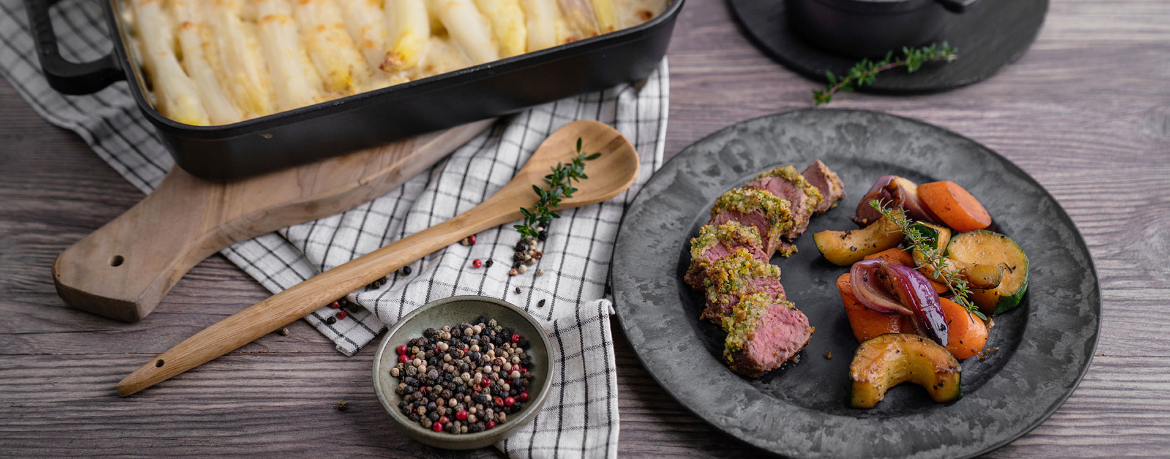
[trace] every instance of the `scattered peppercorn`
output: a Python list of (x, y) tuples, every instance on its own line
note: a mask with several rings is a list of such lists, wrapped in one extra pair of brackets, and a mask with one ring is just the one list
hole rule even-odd
[(476, 236), (474, 235), (472, 235), (467, 238), (469, 245), (475, 245), (476, 243)]
[(494, 262), (494, 260), (492, 259), (488, 259), (485, 263), (485, 267), (490, 268), (493, 266)]
[(385, 284), (387, 279), (383, 277), (371, 283), (366, 287), (370, 288), (375, 289), (379, 288)]
[(509, 273), (510, 276), (514, 276), (518, 275), (518, 273), (517, 269), (514, 268), (510, 270)]
[(388, 373), (399, 380), (395, 391), (401, 396), (397, 409), (424, 428), (453, 434), (474, 433), (495, 427), (523, 409), (532, 379), (531, 369), (532, 361), (525, 351), (528, 343), (522, 336), (481, 315), (472, 323), (465, 322), (454, 327), (428, 328), (421, 335), (395, 347), (399, 361)]
[(483, 264), (481, 260), (479, 259), (474, 259), (472, 263), (473, 268), (478, 268), (482, 267)]
[(337, 301), (335, 301), (330, 304), (330, 308), (335, 309), (340, 309), (341, 307), (340, 303)]
[(830, 351), (825, 351), (824, 354), (825, 358), (831, 361), (832, 355)]
[(336, 323), (337, 319), (332, 316), (330, 316), (326, 318), (324, 322), (329, 325), (332, 325)]
[(514, 291), (516, 294), (520, 294), (521, 292), (521, 290), (519, 286), (515, 287)]
[(412, 272), (412, 268), (408, 265), (401, 268), (400, 271), (401, 275), (405, 276), (409, 276)]
[(338, 401), (336, 405), (336, 409), (343, 412), (348, 410), (348, 404), (346, 400), (343, 399)]
[(543, 276), (545, 273), (543, 269), (537, 269), (536, 274), (534, 274), (538, 277)]
[(542, 299), (538, 302), (537, 307), (540, 308), (544, 307), (545, 303), (546, 303), (546, 299)]
[(335, 315), (335, 316), (338, 320), (343, 320), (347, 317), (348, 313), (345, 311), (338, 311)]
[(279, 333), (283, 336), (288, 336), (290, 333), (288, 329), (286, 328), (282, 328)]

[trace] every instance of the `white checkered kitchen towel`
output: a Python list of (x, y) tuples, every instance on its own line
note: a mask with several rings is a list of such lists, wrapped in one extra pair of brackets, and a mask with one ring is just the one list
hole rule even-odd
[[(617, 127), (634, 144), (641, 157), (641, 175), (630, 191), (606, 203), (567, 211), (551, 226), (540, 263), (525, 275), (512, 277), (507, 274), (518, 235), (509, 225), (480, 233), (476, 246), (453, 245), (412, 264), (412, 275), (393, 274), (381, 288), (356, 291), (348, 298), (366, 308), (333, 324), (323, 321), (334, 312), (325, 307), (305, 319), (335, 342), (338, 350), (352, 356), (386, 326), (426, 302), (454, 295), (479, 294), (497, 297), (521, 306), (541, 320), (558, 354), (559, 380), (553, 382), (553, 393), (535, 422), (498, 446), (513, 457), (616, 456), (618, 429), (616, 375), (609, 317), (614, 312), (605, 290), (612, 245), (625, 205), (662, 162), (668, 102), (667, 66), (665, 60), (640, 89), (629, 85), (546, 104), (503, 119), (427, 172), (385, 195), (345, 213), (291, 227), (231, 246), (221, 253), (275, 293), (403, 237), (429, 227), (469, 209), (503, 186), (549, 133), (575, 119), (596, 119)], [(51, 89), (39, 70), (22, 0), (0, 0), (0, 72), (38, 113), (52, 123), (76, 132), (113, 168), (145, 193), (153, 189), (173, 163), (128, 94), (127, 83), (119, 83), (90, 96), (63, 96)], [(112, 49), (98, 5), (85, 1), (65, 1), (52, 11), (64, 57), (78, 62), (96, 59)], [(468, 269), (473, 259), (496, 260), (492, 269)], [(545, 276), (534, 276), (534, 268), (543, 268)]]

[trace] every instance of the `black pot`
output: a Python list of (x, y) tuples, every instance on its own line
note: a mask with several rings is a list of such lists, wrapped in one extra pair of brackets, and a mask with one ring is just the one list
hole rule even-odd
[(865, 57), (878, 58), (893, 50), (897, 55), (903, 47), (916, 47), (926, 45), (940, 38), (940, 34), (950, 14), (962, 13), (966, 7), (978, 0), (786, 0), (791, 24), (796, 31), (813, 44), (835, 54), (861, 58)]

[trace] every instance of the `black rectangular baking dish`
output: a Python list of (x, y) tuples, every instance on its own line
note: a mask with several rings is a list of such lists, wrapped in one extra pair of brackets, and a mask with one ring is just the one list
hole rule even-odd
[(194, 126), (176, 122), (158, 113), (147, 99), (145, 81), (138, 66), (126, 50), (127, 34), (115, 0), (101, 2), (114, 45), (111, 54), (91, 63), (70, 63), (60, 56), (48, 9), (59, 0), (25, 0), (43, 72), (53, 88), (65, 94), (79, 95), (92, 93), (120, 80), (127, 80), (139, 108), (154, 127), (178, 165), (191, 174), (205, 179), (226, 180), (241, 178), (366, 148), (414, 135), (515, 112), (528, 107), (581, 93), (595, 91), (647, 77), (665, 55), (677, 16), (686, 0), (672, 0), (663, 13), (644, 24), (580, 41), (288, 111), (222, 126)]

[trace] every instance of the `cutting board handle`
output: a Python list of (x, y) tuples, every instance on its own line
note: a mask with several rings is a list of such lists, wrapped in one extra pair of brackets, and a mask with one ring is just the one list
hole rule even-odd
[(489, 126), (494, 120), (486, 120), (315, 163), (233, 182), (213, 182), (197, 178), (175, 167), (154, 191), (130, 210), (65, 250), (51, 266), (58, 293), (66, 303), (83, 310), (123, 321), (137, 321), (149, 314), (177, 281), (203, 259), (232, 244), (294, 224), (336, 214), (383, 195), (429, 167)]

